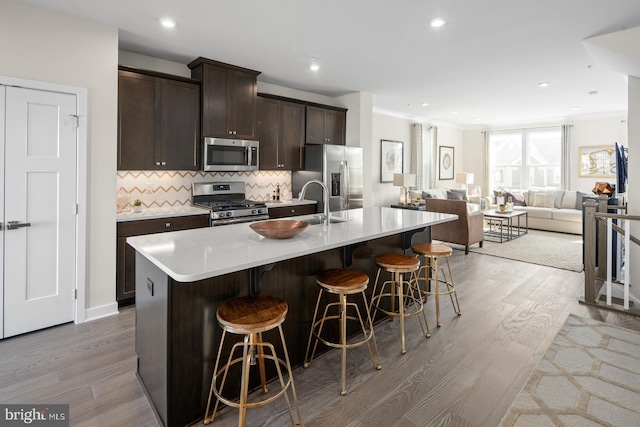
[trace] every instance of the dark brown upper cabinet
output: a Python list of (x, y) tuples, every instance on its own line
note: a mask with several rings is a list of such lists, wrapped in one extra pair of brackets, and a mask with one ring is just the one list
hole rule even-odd
[(160, 73), (133, 71), (126, 67), (120, 67), (118, 91), (118, 170), (199, 170), (198, 152), (200, 137), (200, 87), (198, 83), (182, 80), (160, 77)]
[(257, 136), (257, 77), (259, 72), (215, 61), (200, 57), (188, 64), (193, 78), (201, 81), (202, 87), (202, 134), (206, 137), (249, 139), (255, 140)]
[(304, 143), (305, 115), (305, 104), (269, 98), (258, 96), (258, 138), (260, 142), (260, 170), (298, 170), (302, 168), (302, 147)]
[(306, 138), (305, 140), (307, 144), (326, 144), (345, 145), (346, 120), (346, 110), (342, 109), (323, 108), (316, 106), (306, 106)]

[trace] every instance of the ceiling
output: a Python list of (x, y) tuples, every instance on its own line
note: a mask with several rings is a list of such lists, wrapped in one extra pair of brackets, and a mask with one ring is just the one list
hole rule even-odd
[[(640, 27), (640, 1), (636, 0), (454, 0), (235, 0), (231, 1), (209, 0), (19, 0), (25, 3), (115, 26), (119, 29), (120, 49), (186, 64), (200, 56), (260, 71), (259, 81), (330, 96), (337, 96), (354, 92), (365, 92), (373, 95), (374, 110), (433, 123), (443, 122), (464, 127), (489, 126), (562, 120), (577, 116), (608, 115), (627, 111), (626, 76), (594, 61), (583, 41), (588, 38)], [(438, 15), (448, 21), (442, 28), (431, 28), (427, 22)], [(174, 29), (165, 29), (158, 22), (163, 17), (170, 17), (178, 23)], [(315, 73), (308, 68), (313, 59), (321, 66)], [(550, 82), (547, 88), (538, 87), (540, 82)]]

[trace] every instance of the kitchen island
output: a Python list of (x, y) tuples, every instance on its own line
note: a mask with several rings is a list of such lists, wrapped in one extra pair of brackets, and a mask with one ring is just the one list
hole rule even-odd
[[(133, 237), (126, 240), (136, 251), (136, 350), (138, 357), (138, 376), (161, 423), (168, 426), (186, 426), (203, 417), (215, 358), (222, 331), (216, 321), (216, 311), (220, 304), (232, 298), (259, 292), (280, 297), (289, 304), (289, 313), (283, 327), (292, 364), (298, 365), (302, 363), (317, 294), (316, 273), (323, 269), (349, 267), (355, 268), (375, 277), (374, 255), (384, 252), (410, 252), (410, 244), (429, 241), (429, 226), (456, 219), (455, 215), (377, 207), (331, 213), (342, 221), (329, 225), (310, 225), (300, 234), (288, 240), (266, 239), (253, 232), (246, 223), (209, 228)], [(314, 216), (294, 217), (312, 220)], [(265, 332), (265, 339), (275, 341)]]

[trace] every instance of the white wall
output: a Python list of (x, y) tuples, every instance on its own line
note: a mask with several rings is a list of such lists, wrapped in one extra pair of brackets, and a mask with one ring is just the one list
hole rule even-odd
[(400, 187), (394, 187), (392, 183), (380, 183), (381, 139), (387, 140), (402, 141), (404, 145), (403, 171), (408, 173), (410, 169), (411, 137), (411, 124), (416, 121), (375, 113), (374, 112), (372, 129), (371, 150), (367, 158), (370, 162), (371, 168), (371, 202), (370, 206), (388, 206), (393, 203), (398, 203), (400, 199)]
[[(622, 113), (613, 117), (599, 118), (588, 118), (574, 119), (566, 124), (571, 124), (570, 137), (570, 151), (569, 172), (570, 178), (569, 189), (590, 193), (596, 182), (601, 181), (615, 182), (615, 178), (611, 179), (587, 177), (579, 177), (578, 160), (579, 147), (588, 146), (613, 146), (616, 141), (626, 147), (628, 143), (627, 132), (627, 115)], [(484, 147), (483, 143), (484, 137), (480, 130), (469, 130), (464, 132), (463, 138), (464, 142), (463, 147), (464, 166), (465, 172), (474, 172), (475, 185), (482, 185), (484, 162)], [(523, 129), (529, 126), (523, 125), (521, 126), (511, 126), (510, 129)], [(559, 126), (566, 123), (548, 123), (549, 126)]]
[[(462, 129), (452, 127), (448, 127), (441, 125), (437, 125), (437, 131), (438, 157), (439, 155), (441, 146), (454, 147), (454, 172), (453, 179), (444, 180), (440, 179), (440, 175), (439, 171), (438, 162), (436, 162), (436, 185), (440, 188), (462, 188), (462, 184), (456, 184), (455, 179), (456, 173), (461, 172), (474, 172), (467, 169), (467, 163), (465, 160), (466, 156), (464, 154), (464, 133)], [(474, 173), (474, 182), (473, 186), (477, 185)]]
[(116, 28), (94, 23), (7, 0), (0, 1), (0, 75), (88, 88), (88, 223), (86, 308), (90, 309), (115, 302), (115, 252), (116, 248), (115, 207), (116, 188), (115, 183), (116, 158), (118, 33)]

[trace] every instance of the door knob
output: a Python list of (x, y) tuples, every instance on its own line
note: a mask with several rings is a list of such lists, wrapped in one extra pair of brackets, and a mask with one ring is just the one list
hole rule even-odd
[(6, 227), (8, 230), (21, 228), (25, 227), (29, 227), (32, 225), (29, 223), (24, 223), (17, 221), (8, 221), (6, 225)]

